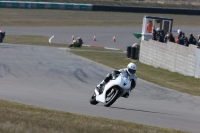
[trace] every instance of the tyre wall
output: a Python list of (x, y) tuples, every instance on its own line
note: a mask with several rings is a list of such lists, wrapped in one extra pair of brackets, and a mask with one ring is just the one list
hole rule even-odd
[(62, 3), (46, 2), (30, 2), (24, 1), (26, 2), (16, 1), (0, 1), (0, 8), (17, 8), (34, 9), (52, 9), (69, 10), (80, 10), (91, 11), (92, 9), (92, 5), (90, 4), (82, 4), (66, 3)]
[(170, 8), (166, 8), (150, 7), (139, 7), (133, 6), (129, 7), (125, 6), (114, 6), (98, 5), (93, 5), (92, 9), (94, 10), (92, 11), (105, 11), (122, 12), (127, 12), (144, 13), (156, 13), (163, 14), (161, 13), (166, 14), (174, 14), (191, 15), (200, 15), (200, 10), (192, 9), (184, 9)]
[(200, 78), (200, 49), (198, 49), (196, 45), (192, 45), (192, 44), (188, 47), (174, 43), (162, 43), (155, 41), (151, 40), (147, 41), (143, 40), (142, 42), (141, 40), (140, 50), (139, 61), (145, 64), (151, 65), (157, 68), (163, 68), (169, 70), (173, 72), (177, 72), (184, 75), (188, 76), (192, 76), (198, 78)]
[(70, 10), (76, 10), (95, 11), (103, 11), (122, 12), (126, 12), (143, 13), (147, 13), (172, 14), (194, 15), (200, 15), (200, 10), (192, 9), (185, 9), (167, 8), (149, 7), (145, 7), (129, 6), (131, 7), (125, 6), (116, 6), (102, 5), (84, 4), (66, 3), (45, 2), (38, 2), (20, 1), (2, 1), (0, 0), (0, 8), (17, 8), (36, 9), (51, 9)]

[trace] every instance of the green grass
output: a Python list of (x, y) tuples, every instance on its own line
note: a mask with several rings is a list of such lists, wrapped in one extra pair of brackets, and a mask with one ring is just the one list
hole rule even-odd
[(108, 133), (129, 133), (133, 132), (140, 133), (186, 133), (186, 132), (168, 129), (160, 128), (149, 126), (128, 122), (97, 117), (93, 117), (81, 115), (58, 111), (49, 110), (36, 107), (19, 104), (4, 101), (0, 100), (0, 132), (3, 133), (103, 133), (101, 132)]
[(100, 12), (84, 11), (56, 10), (52, 10), (44, 9), (46, 10), (30, 9), (12, 9), (0, 8), (0, 16), (1, 20), (0, 27), (7, 27), (5, 26), (12, 27), (54, 27), (85, 26), (104, 26), (102, 27), (109, 26), (107, 27), (116, 26), (125, 27), (138, 26), (142, 26), (143, 17), (146, 15), (161, 17), (171, 18), (174, 19), (173, 26), (199, 26), (200, 17), (193, 15), (188, 16), (186, 15), (163, 14), (139, 13), (135, 13), (113, 12)]

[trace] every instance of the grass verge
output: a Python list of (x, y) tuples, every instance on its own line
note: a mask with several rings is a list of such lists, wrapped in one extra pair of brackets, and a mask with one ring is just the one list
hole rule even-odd
[(160, 17), (170, 18), (174, 19), (173, 24), (173, 26), (190, 26), (192, 27), (199, 26), (200, 17), (193, 15), (183, 15), (167, 14), (163, 14), (141, 13), (136, 13), (114, 12), (105, 12), (85, 11), (81, 11), (59, 10), (53, 10), (43, 9), (45, 10), (39, 9), (41, 10), (35, 9), (12, 9), (0, 8), (0, 18), (2, 18), (0, 23), (0, 27), (10, 26), (23, 27), (55, 27), (86, 26), (103, 26), (103, 27), (107, 26), (111, 27), (112, 26), (128, 27), (133, 26), (142, 26), (143, 17), (146, 15)]
[(87, 116), (68, 113), (67, 112), (55, 111), (40, 108), (36, 107), (19, 104), (4, 101), (0, 100), (0, 132), (3, 133), (59, 133), (103, 133), (101, 132), (108, 133), (114, 132), (117, 133), (128, 133), (132, 132), (143, 133), (186, 133), (186, 132), (168, 129), (160, 128), (149, 126), (128, 122), (117, 120), (113, 120), (104, 118)]

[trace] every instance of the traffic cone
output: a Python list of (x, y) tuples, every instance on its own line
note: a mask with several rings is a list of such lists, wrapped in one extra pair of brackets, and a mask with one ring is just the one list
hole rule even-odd
[(113, 36), (113, 42), (116, 42), (115, 36)]
[(72, 37), (72, 41), (75, 39), (73, 34)]
[(94, 34), (93, 41), (96, 41), (96, 36)]

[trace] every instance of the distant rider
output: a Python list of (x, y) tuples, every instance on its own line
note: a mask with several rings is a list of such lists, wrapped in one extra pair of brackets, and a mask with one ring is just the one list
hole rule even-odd
[(131, 80), (131, 86), (128, 92), (126, 92), (123, 96), (123, 97), (128, 98), (129, 96), (130, 91), (135, 88), (137, 79), (136, 71), (137, 67), (134, 63), (129, 63), (127, 66), (127, 68), (116, 70), (113, 71), (111, 75), (110, 73), (108, 74), (107, 74), (106, 78), (98, 85), (96, 87), (97, 91), (99, 92), (100, 89), (114, 77), (115, 77), (119, 74), (121, 73), (122, 75), (130, 80)]
[(77, 40), (73, 40), (71, 45), (68, 47), (82, 47), (83, 42), (82, 38), (78, 37)]

